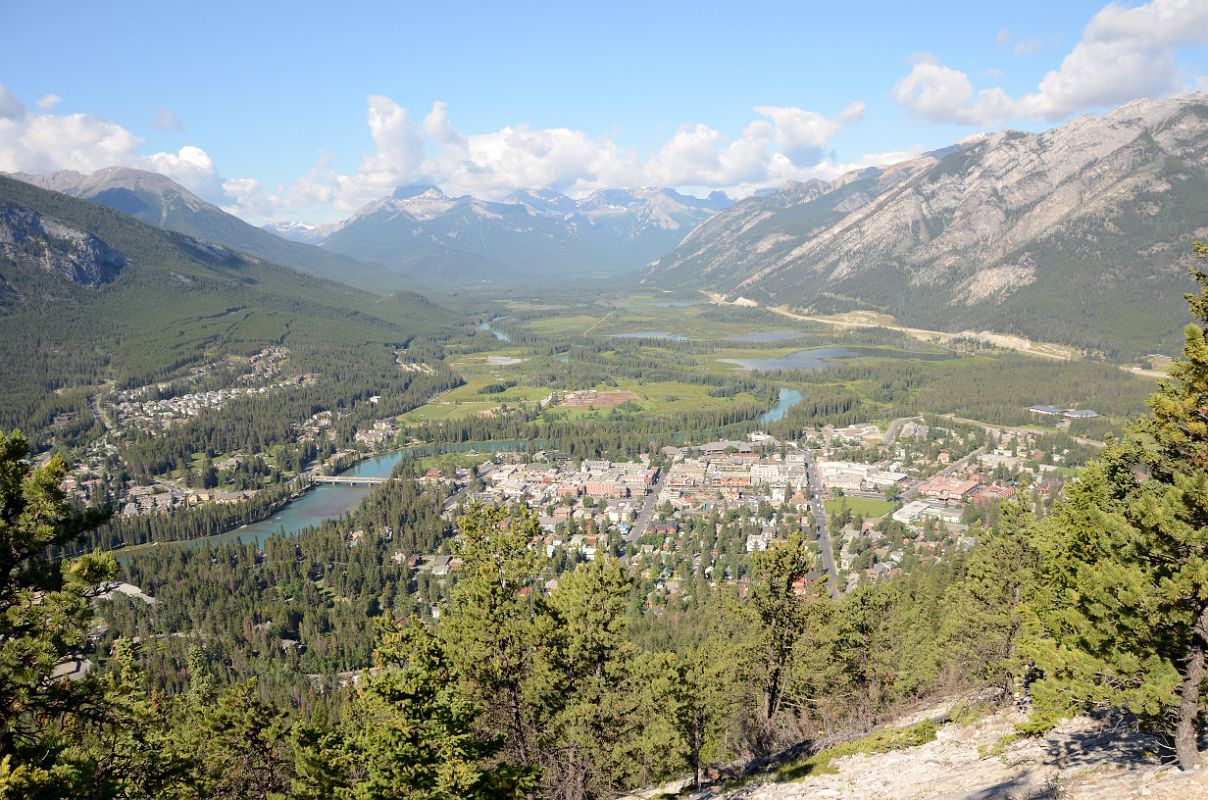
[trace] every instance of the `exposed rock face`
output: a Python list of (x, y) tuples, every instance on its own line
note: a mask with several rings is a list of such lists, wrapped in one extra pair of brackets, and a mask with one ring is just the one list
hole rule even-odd
[(1007, 131), (889, 168), (864, 170), (825, 184), (794, 185), (771, 195), (747, 199), (707, 220), (671, 253), (650, 264), (645, 279), (657, 285), (693, 286), (826, 312), (865, 308), (887, 311), (908, 322), (949, 329), (982, 326), (1093, 347), (1099, 335), (1112, 339), (1111, 326), (1094, 326), (1095, 315), (1119, 325), (1157, 328), (1177, 340), (1192, 235), (1203, 227), (1208, 201), (1208, 95), (1196, 93), (1169, 100), (1134, 102), (1101, 117), (1085, 116), (1040, 134)]
[(17, 205), (0, 203), (0, 254), (22, 266), (36, 265), (45, 271), (80, 285), (95, 287), (111, 282), (117, 278), (126, 262), (125, 255), (95, 236)]
[[(1014, 738), (1015, 726), (1026, 718), (1018, 712), (999, 712), (966, 725), (951, 723), (939, 729), (935, 740), (922, 746), (873, 755), (854, 755), (831, 761), (832, 773), (811, 775), (799, 781), (779, 783), (757, 777), (738, 789), (709, 789), (681, 796), (693, 800), (1013, 800), (1130, 800), (1141, 798), (1169, 800), (1208, 800), (1208, 767), (1184, 773), (1172, 765), (1160, 763), (1155, 754), (1164, 750), (1153, 737), (1133, 732), (1113, 721), (1077, 717), (1036, 738)], [(680, 788), (674, 785), (632, 795), (633, 800), (658, 797), (661, 790)]]

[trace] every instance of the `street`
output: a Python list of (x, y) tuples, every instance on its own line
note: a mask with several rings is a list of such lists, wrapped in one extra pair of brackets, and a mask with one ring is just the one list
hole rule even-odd
[[(813, 512), (813, 532), (819, 544), (822, 563), (827, 576), (828, 593), (832, 599), (838, 599), (840, 595), (838, 583), (838, 572), (834, 557), (832, 541), (829, 534), (827, 517), (824, 504), (823, 489), (818, 471), (812, 454), (806, 450), (805, 454), (807, 475), (810, 491), (810, 505)], [(808, 532), (808, 523), (803, 519), (802, 526), (804, 531)]]

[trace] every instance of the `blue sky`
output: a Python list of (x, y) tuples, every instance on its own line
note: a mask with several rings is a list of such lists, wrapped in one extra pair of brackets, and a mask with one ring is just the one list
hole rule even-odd
[(577, 195), (603, 185), (663, 183), (699, 192), (717, 188), (739, 195), (792, 178), (833, 177), (848, 168), (907, 157), (981, 131), (1012, 127), (1037, 130), (1138, 97), (1168, 95), (1198, 87), (1208, 66), (1208, 0), (1164, 0), (1108, 6), (1103, 2), (759, 3), (477, 3), (471, 4), (77, 3), (0, 1), (0, 170), (93, 169), (117, 163), (159, 170), (249, 219), (299, 218), (318, 222), (338, 218), (397, 183), (418, 180), (440, 183), (447, 191), (497, 197), (518, 186), (551, 187)]

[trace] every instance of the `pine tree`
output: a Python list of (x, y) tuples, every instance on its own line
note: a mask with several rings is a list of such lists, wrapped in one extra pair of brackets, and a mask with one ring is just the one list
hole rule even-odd
[(414, 621), (383, 635), (374, 656), (378, 672), (366, 677), (346, 727), (354, 758), (356, 779), (348, 796), (356, 800), (383, 800), (390, 797), (412, 800), (500, 800), (520, 797), (531, 784), (531, 772), (491, 763), (502, 747), (502, 737), (483, 738), (475, 729), (480, 707), (459, 697), (456, 687), (457, 674), (441, 642)]
[(627, 753), (640, 733), (644, 708), (635, 684), (637, 650), (627, 636), (630, 583), (622, 566), (614, 560), (600, 557), (563, 576), (550, 601), (555, 624), (552, 629), (551, 678), (563, 693), (543, 737), (544, 751), (552, 760), (545, 765), (548, 796), (562, 800), (582, 800), (612, 796), (625, 786), (634, 766)]
[(993, 528), (982, 528), (974, 532), (978, 542), (969, 557), (964, 579), (945, 593), (940, 645), (949, 661), (959, 670), (961, 678), (984, 682), (1008, 694), (1014, 689), (1014, 680), (1024, 670), (1018, 648), (1025, 624), (1024, 602), (1032, 587), (1040, 558), (1032, 541), (1033, 516), (1027, 499), (1021, 499), (1001, 505), (999, 524)]
[(29, 465), (27, 444), (21, 433), (0, 434), (0, 677), (0, 794), (35, 795), (45, 791), (88, 797), (95, 789), (96, 756), (80, 749), (91, 731), (112, 719), (115, 713), (96, 677), (90, 673), (76, 681), (54, 676), (57, 669), (85, 672), (92, 665), (87, 650), (87, 636), (93, 617), (89, 601), (96, 587), (111, 578), (117, 569), (112, 556), (91, 555), (66, 563), (50, 559), (50, 550), (70, 545), (101, 520), (101, 516), (74, 517), (59, 486), (68, 471), (63, 458), (55, 456), (39, 469)]
[(807, 602), (803, 594), (798, 591), (813, 569), (814, 561), (800, 533), (795, 533), (788, 541), (774, 545), (754, 558), (754, 581), (751, 587), (750, 601), (760, 623), (760, 635), (754, 657), (759, 666), (764, 693), (764, 719), (769, 724), (780, 708), (788, 678), (790, 661), (794, 648), (806, 625)]
[(458, 581), (451, 591), (445, 621), (439, 633), (449, 645), (447, 649), (470, 698), (485, 705), (484, 723), (494, 730), (507, 731), (507, 752), (521, 764), (537, 763), (532, 740), (539, 722), (533, 713), (542, 703), (529, 695), (539, 689), (534, 677), (539, 663), (538, 653), (542, 640), (541, 610), (531, 591), (539, 566), (540, 527), (535, 515), (524, 505), (511, 510), (472, 505), (457, 519), (462, 541), (455, 552), (462, 560)]
[[(1039, 707), (1046, 717), (1093, 702), (1108, 702), (1158, 721), (1174, 718), (1170, 731), (1180, 766), (1190, 769), (1201, 761), (1197, 746), (1208, 639), (1208, 340), (1204, 326), (1208, 319), (1208, 274), (1194, 271), (1201, 292), (1188, 298), (1195, 322), (1186, 327), (1183, 355), (1149, 401), (1152, 415), (1137, 422), (1123, 442), (1108, 447), (1099, 461), (1085, 468), (1061, 505), (1038, 526), (1037, 542), (1044, 566), (1033, 608), (1048, 635), (1032, 644), (1032, 651), (1045, 676), (1035, 688)], [(1197, 257), (1208, 261), (1208, 247), (1196, 243)]]

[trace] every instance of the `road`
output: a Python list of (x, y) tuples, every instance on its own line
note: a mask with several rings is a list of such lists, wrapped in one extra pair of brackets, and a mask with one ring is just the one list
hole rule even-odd
[(885, 435), (884, 440), (885, 445), (894, 443), (902, 428), (908, 422), (913, 421), (917, 421), (921, 422), (924, 418), (917, 416), (905, 417), (894, 419), (891, 423)]
[[(823, 496), (823, 488), (812, 453), (805, 451), (807, 478), (810, 489), (810, 505), (813, 511), (813, 528), (820, 547), (823, 566), (827, 574), (828, 593), (832, 599), (839, 599), (838, 570), (834, 558), (833, 544), (828, 530), (828, 525)], [(808, 526), (803, 519), (803, 530), (808, 531)]]
[(637, 518), (624, 538), (626, 544), (633, 543), (644, 534), (647, 527), (655, 512), (665, 477), (661, 470), (658, 479), (646, 496), (643, 506)]
[(101, 400), (102, 394), (89, 397), (88, 403), (89, 407), (93, 414), (95, 419), (101, 423), (106, 431), (112, 430), (112, 426), (108, 418), (101, 408)]

